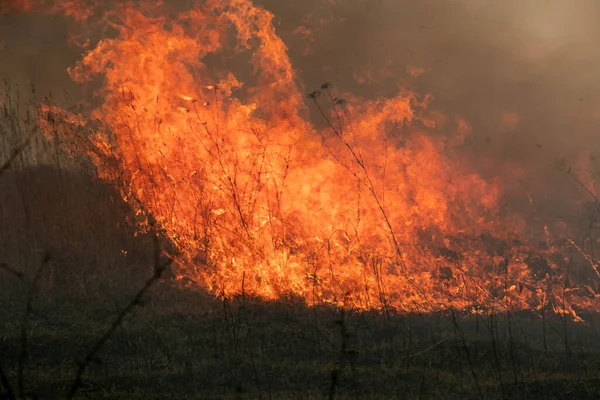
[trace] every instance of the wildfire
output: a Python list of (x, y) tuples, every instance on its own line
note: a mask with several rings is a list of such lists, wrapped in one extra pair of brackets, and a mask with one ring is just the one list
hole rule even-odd
[[(388, 307), (408, 311), (432, 311), (452, 307), (479, 311), (489, 309), (538, 309), (549, 306), (562, 313), (575, 315), (575, 309), (599, 309), (592, 287), (565, 289), (565, 256), (549, 237), (538, 247), (527, 244), (523, 220), (503, 214), (500, 205), (503, 190), (499, 181), (488, 182), (462, 161), (458, 151), (470, 128), (460, 119), (450, 134), (427, 134), (428, 119), (423, 118), (429, 99), (404, 90), (392, 99), (365, 100), (349, 96), (342, 100), (328, 83), (307, 97), (299, 84), (286, 47), (273, 28), (271, 13), (247, 0), (212, 0), (189, 3), (188, 10), (177, 10), (160, 1), (112, 2), (108, 10), (91, 1), (32, 1), (13, 3), (13, 9), (62, 13), (81, 21), (93, 20), (110, 29), (110, 35), (89, 48), (79, 63), (69, 70), (71, 77), (81, 84), (99, 75), (103, 80), (99, 106), (86, 115), (74, 115), (58, 108), (46, 106), (43, 112), (57, 117), (41, 119), (45, 131), (69, 139), (72, 151), (88, 153), (103, 178), (120, 188), (123, 197), (141, 215), (152, 216), (169, 242), (180, 280), (226, 297), (242, 293), (273, 299), (292, 294), (314, 303), (352, 304), (361, 309)], [(252, 73), (215, 68), (214, 59), (232, 57), (232, 49), (251, 66)], [(326, 124), (321, 130), (307, 115), (309, 111)]]

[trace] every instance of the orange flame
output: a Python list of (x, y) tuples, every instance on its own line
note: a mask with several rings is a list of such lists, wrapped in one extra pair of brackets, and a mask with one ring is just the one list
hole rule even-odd
[[(526, 244), (522, 220), (502, 213), (499, 205), (502, 195), (500, 181), (488, 182), (466, 165), (458, 150), (470, 128), (459, 118), (453, 135), (429, 134), (418, 126), (436, 128), (435, 120), (422, 119), (429, 100), (404, 90), (391, 99), (366, 100), (352, 97), (340, 100), (328, 83), (305, 99), (283, 41), (278, 37), (272, 23), (273, 15), (248, 0), (207, 0), (185, 11), (174, 10), (161, 2), (120, 2), (97, 18), (117, 33), (100, 41), (68, 72), (79, 83), (98, 75), (104, 78), (100, 105), (86, 117), (46, 106), (44, 113), (63, 117), (59, 126), (42, 121), (46, 131), (72, 139), (73, 150), (86, 152), (94, 161), (101, 176), (119, 187), (123, 196), (139, 213), (153, 217), (173, 246), (172, 255), (177, 261), (180, 279), (226, 297), (244, 292), (272, 300), (289, 293), (304, 298), (310, 304), (325, 302), (340, 304), (350, 301), (359, 309), (389, 307), (401, 310), (433, 311), (451, 307), (462, 309), (537, 309), (550, 305), (558, 312), (575, 314), (574, 307), (599, 309), (593, 289), (564, 291), (565, 278), (560, 250), (547, 240), (542, 251)], [(240, 76), (210, 63), (232, 48), (253, 67), (245, 84)], [(83, 7), (80, 1), (39, 3), (37, 9), (63, 13), (79, 20), (90, 19), (98, 7)], [(309, 122), (308, 110), (324, 120), (327, 125), (321, 130)], [(29, 1), (21, 9), (36, 10)]]

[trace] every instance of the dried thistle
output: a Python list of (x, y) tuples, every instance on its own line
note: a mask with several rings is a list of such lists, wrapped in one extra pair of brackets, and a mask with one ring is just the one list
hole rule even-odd
[(321, 91), (317, 91), (319, 90), (311, 92), (306, 96), (309, 98), (315, 100), (322, 94)]

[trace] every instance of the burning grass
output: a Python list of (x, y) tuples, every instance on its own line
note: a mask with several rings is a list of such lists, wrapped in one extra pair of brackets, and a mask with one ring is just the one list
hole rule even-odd
[[(66, 142), (71, 153), (89, 156), (99, 176), (119, 189), (124, 200), (141, 216), (139, 228), (143, 232), (149, 219), (154, 220), (167, 241), (181, 282), (226, 298), (244, 293), (271, 300), (290, 295), (303, 297), (310, 304), (336, 304), (358, 308), (429, 312), (451, 308), (477, 312), (549, 309), (576, 317), (581, 310), (598, 310), (598, 275), (593, 257), (577, 264), (572, 251), (576, 246), (548, 224), (530, 224), (518, 214), (501, 207), (505, 193), (500, 179), (484, 179), (468, 162), (462, 148), (470, 129), (461, 118), (443, 127), (427, 118), (430, 97), (402, 91), (394, 98), (370, 100), (341, 95), (328, 83), (305, 98), (284, 44), (273, 27), (272, 14), (246, 0), (221, 0), (180, 8), (146, 2), (118, 2), (104, 8), (73, 2), (62, 8), (51, 2), (28, 2), (27, 10), (75, 15), (83, 27), (80, 39), (96, 29), (111, 29), (99, 43), (86, 43), (81, 61), (69, 70), (72, 78), (82, 84), (97, 77), (103, 80), (96, 107), (73, 113), (47, 103), (42, 109), (39, 121), (46, 135)], [(249, 58), (252, 71), (233, 71), (243, 57)], [(233, 68), (215, 69), (210, 59), (223, 58)]]
[[(0, 331), (1, 370), (16, 389), (20, 363), (24, 365), (22, 376), (25, 395), (42, 399), (62, 398), (75, 386), (74, 398), (323, 398), (398, 398), (485, 398), (594, 398), (598, 396), (598, 369), (600, 365), (597, 314), (580, 314), (585, 321), (577, 323), (546, 308), (535, 311), (477, 314), (471, 315), (453, 311), (415, 314), (397, 313), (390, 307), (381, 311), (357, 311), (350, 302), (344, 309), (325, 304), (308, 307), (306, 297), (290, 295), (272, 303), (246, 293), (219, 300), (191, 285), (186, 289), (169, 281), (159, 282), (140, 300), (135, 297), (145, 280), (152, 276), (152, 242), (124, 222), (136, 219), (118, 193), (92, 175), (46, 166), (32, 167), (22, 149), (0, 177), (2, 221), (2, 255), (6, 268), (0, 268), (0, 316), (4, 322)], [(34, 246), (51, 255), (33, 290), (29, 282), (33, 279), (40, 262)], [(3, 130), (4, 138), (18, 146), (19, 140), (9, 140), (12, 131)], [(22, 332), (26, 332), (26, 352), (22, 353)], [(76, 374), (80, 364), (87, 367), (81, 375)], [(453, 278), (449, 269), (444, 279)], [(22, 323), (25, 308), (27, 324)], [(46, 142), (48, 153), (54, 149)]]
[[(126, 308), (152, 271), (152, 243), (146, 238), (114, 229), (113, 222), (128, 220), (127, 207), (101, 182), (92, 177), (49, 168), (23, 168), (18, 163), (1, 177), (2, 186), (22, 196), (19, 202), (3, 200), (2, 225), (13, 227), (2, 231), (2, 244), (15, 243), (2, 248), (3, 259), (20, 277), (0, 268), (1, 331), (0, 338), (1, 368), (16, 386), (21, 349), (23, 313), (28, 302), (27, 347), (23, 380), (26, 395), (43, 399), (64, 398), (80, 365), (106, 331), (111, 333), (82, 375), (74, 398), (324, 398), (396, 398), (401, 394), (407, 398), (590, 398), (597, 398), (600, 355), (597, 314), (581, 314), (585, 322), (575, 323), (559, 315), (530, 312), (472, 315), (456, 312), (410, 314), (342, 309), (331, 306), (308, 307), (305, 299), (296, 295), (272, 303), (246, 294), (219, 300), (192, 287), (184, 289), (168, 281), (157, 283), (131, 311)], [(31, 298), (27, 294), (40, 261), (25, 242), (17, 246), (26, 236), (38, 246), (50, 250), (49, 264), (42, 270)], [(62, 235), (53, 235), (49, 222), (78, 221), (62, 225)], [(24, 223), (27, 209), (33, 225)], [(129, 249), (127, 258), (119, 250), (125, 246)], [(20, 257), (3, 258), (21, 252)]]
[[(1, 165), (3, 219), (27, 233), (20, 236), (4, 230), (3, 252), (20, 253), (1, 269), (13, 275), (10, 306), (2, 309), (7, 319), (17, 321), (15, 307), (26, 278), (33, 278), (20, 329), (21, 351), (15, 351), (14, 323), (4, 330), (9, 371), (2, 379), (15, 380), (23, 391), (23, 360), (32, 360), (27, 375), (34, 386), (49, 387), (52, 393), (64, 393), (67, 377), (76, 374), (68, 396), (164, 398), (181, 396), (318, 397), (327, 392), (330, 397), (448, 397), (545, 398), (547, 393), (581, 398), (597, 396), (598, 353), (595, 313), (599, 310), (597, 265), (591, 233), (577, 238), (568, 224), (533, 223), (503, 205), (505, 184), (499, 179), (486, 179), (471, 166), (463, 151), (470, 129), (461, 118), (448, 125), (428, 118), (429, 97), (402, 90), (395, 98), (369, 100), (341, 94), (328, 83), (305, 97), (283, 43), (276, 34), (270, 13), (246, 0), (212, 0), (183, 11), (159, 2), (116, 2), (105, 8), (86, 7), (84, 2), (14, 2), (12, 9), (67, 14), (83, 24), (82, 37), (96, 29), (105, 29), (108, 37), (86, 46), (82, 60), (69, 71), (74, 80), (83, 83), (99, 76), (103, 82), (96, 106), (74, 112), (44, 101), (33, 116), (14, 108), (9, 95), (3, 97), (1, 127), (10, 149)], [(28, 166), (22, 151), (39, 137), (39, 127), (47, 139), (61, 143), (55, 160), (64, 160), (63, 151), (79, 160), (52, 169)], [(73, 193), (56, 203), (39, 195), (45, 184), (60, 189), (46, 176), (56, 172)], [(214, 69), (210, 59), (222, 57), (249, 57), (253, 72)], [(25, 259), (33, 246), (45, 249), (44, 268), (30, 274)], [(599, 206), (594, 186), (566, 167), (593, 205)], [(166, 260), (174, 260), (172, 280), (160, 282)], [(88, 349), (80, 365), (59, 363), (76, 358), (77, 346)], [(165, 383), (148, 393), (139, 388), (159, 379)], [(73, 165), (91, 166), (93, 174), (73, 173)], [(118, 282), (124, 285), (107, 297), (105, 289)], [(45, 361), (59, 372), (48, 377)], [(87, 305), (83, 315), (74, 310), (82, 302)], [(43, 293), (43, 301), (33, 302), (36, 292)], [(555, 361), (577, 369), (575, 374)], [(26, 347), (37, 342), (40, 352)], [(75, 339), (71, 328), (80, 322)], [(144, 298), (154, 286), (154, 298)], [(45, 207), (57, 203), (60, 211)]]

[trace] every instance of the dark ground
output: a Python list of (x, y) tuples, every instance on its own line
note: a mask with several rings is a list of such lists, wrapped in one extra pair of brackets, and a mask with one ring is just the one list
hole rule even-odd
[[(478, 399), (600, 399), (600, 318), (595, 315), (585, 316), (586, 323), (566, 322), (555, 316), (527, 313), (478, 316), (454, 315), (450, 312), (433, 315), (395, 315), (349, 312), (343, 314), (332, 308), (309, 308), (294, 298), (271, 303), (245, 297), (223, 302), (197, 290), (176, 287), (164, 278), (153, 287), (141, 305), (125, 318), (83, 375), (83, 382), (77, 393), (77, 398), (112, 399), (328, 398), (332, 392), (335, 398)], [(17, 172), (11, 171), (0, 176), (0, 261), (26, 275), (21, 279), (4, 267), (0, 272), (0, 365), (17, 392), (18, 360), (24, 360), (24, 386), (30, 398), (48, 399), (63, 398), (73, 381), (78, 365), (152, 273), (151, 242), (146, 236), (133, 237), (125, 222), (129, 217), (117, 194), (96, 180), (45, 166)], [(45, 255), (49, 256), (31, 300), (26, 346), (22, 348), (23, 317), (32, 280)]]

